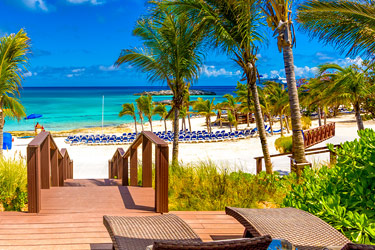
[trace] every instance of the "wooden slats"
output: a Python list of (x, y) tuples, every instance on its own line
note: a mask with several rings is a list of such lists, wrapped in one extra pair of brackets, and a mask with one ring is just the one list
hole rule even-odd
[[(134, 216), (141, 216), (156, 215), (153, 210), (155, 194), (153, 188), (135, 187), (127, 187), (119, 186), (121, 181), (113, 180), (67, 180), (64, 187), (54, 187), (42, 190), (42, 208), (39, 215), (16, 212), (0, 212), (0, 249), (108, 249), (112, 249), (111, 239), (103, 224), (103, 215)], [(205, 241), (234, 238), (241, 238), (244, 228), (236, 220), (229, 216), (225, 215), (224, 211), (178, 211), (172, 212), (187, 222), (200, 237)]]

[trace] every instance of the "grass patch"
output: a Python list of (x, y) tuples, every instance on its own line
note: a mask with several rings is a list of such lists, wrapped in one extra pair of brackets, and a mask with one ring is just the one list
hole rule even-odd
[(3, 158), (0, 158), (0, 203), (5, 211), (21, 211), (25, 210), (27, 202), (27, 169), (26, 162), (23, 158), (19, 157), (15, 157), (7, 159)]
[(275, 146), (276, 150), (277, 150), (281, 153), (288, 153), (292, 152), (293, 146), (292, 136), (281, 136), (275, 140)]
[(286, 176), (283, 177), (277, 174), (269, 175), (262, 173), (259, 175), (254, 175), (240, 171), (234, 172), (229, 172), (226, 168), (222, 168), (210, 161), (203, 161), (196, 164), (170, 167), (169, 182), (169, 210), (192, 210), (201, 211), (206, 210), (211, 211), (220, 210), (224, 210), (225, 206), (233, 206), (251, 208), (279, 207), (295, 179), (294, 175)]

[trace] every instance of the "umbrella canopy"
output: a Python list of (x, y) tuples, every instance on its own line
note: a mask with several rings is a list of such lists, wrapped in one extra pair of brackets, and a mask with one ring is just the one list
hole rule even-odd
[(41, 118), (43, 116), (40, 114), (31, 114), (25, 118), (26, 120), (31, 119)]

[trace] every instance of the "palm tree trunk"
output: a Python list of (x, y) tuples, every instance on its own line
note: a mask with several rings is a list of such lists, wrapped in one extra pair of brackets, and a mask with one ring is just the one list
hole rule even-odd
[(136, 134), (138, 134), (137, 129), (137, 124), (136, 117), (134, 117), (135, 126), (135, 130)]
[(271, 135), (274, 135), (272, 124), (272, 122), (271, 113), (268, 113), (269, 123), (270, 128), (271, 132)]
[(174, 134), (173, 138), (172, 155), (172, 165), (174, 165), (174, 166), (178, 164), (178, 156), (179, 150), (178, 146), (179, 130), (179, 113), (180, 113), (178, 108), (174, 108), (174, 119), (173, 130)]
[(143, 121), (143, 117), (142, 113), (139, 113), (140, 118), (141, 122), (142, 131), (144, 131)]
[[(250, 120), (249, 113), (247, 113), (247, 127), (250, 127)], [(273, 132), (272, 131), (272, 133), (273, 133)]]
[(166, 134), (167, 132), (167, 126), (166, 119), (164, 119), (165, 131)]
[(189, 131), (193, 131), (191, 129), (191, 127), (190, 114), (187, 114), (189, 127)]
[(327, 117), (328, 109), (326, 105), (324, 108), (324, 125), (328, 124), (327, 123)]
[(230, 132), (232, 132), (232, 127), (231, 122), (229, 122)]
[(283, 124), (282, 119), (283, 121), (282, 117), (282, 113), (280, 113), (280, 121), (281, 131), (281, 135), (282, 137), (284, 133), (283, 132), (284, 128), (283, 130)]
[(3, 157), (3, 136), (4, 120), (4, 114), (2, 109), (0, 109), (0, 157)]
[(254, 103), (255, 113), (256, 124), (257, 126), (260, 139), (264, 158), (265, 163), (266, 171), (268, 174), (272, 174), (272, 165), (270, 155), (268, 148), (266, 134), (265, 128), (263, 120), (261, 108), (260, 104), (259, 99), (256, 83), (250, 83), (249, 81), (249, 77), (247, 77), (248, 85), (251, 89), (253, 102)]
[(305, 157), (305, 153), (303, 133), (301, 119), (301, 115), (298, 94), (296, 83), (294, 68), (294, 63), (292, 47), (286, 45), (283, 49), (284, 64), (287, 82), (290, 108), (291, 114), (292, 123), (293, 143), (293, 156), (294, 160), (298, 163), (305, 163), (306, 161)]
[(208, 117), (209, 127), (209, 133), (213, 132), (212, 131), (211, 122), (211, 116)]
[(288, 135), (290, 132), (289, 127), (288, 116), (285, 115), (285, 123)]
[(319, 127), (322, 126), (321, 115), (321, 109), (322, 108), (318, 107), (318, 119)]
[(358, 130), (362, 130), (364, 129), (364, 125), (360, 114), (360, 105), (358, 101), (356, 101), (353, 106), (354, 106), (355, 113), (357, 125), (358, 126)]
[(151, 131), (152, 133), (153, 131), (152, 122), (152, 118), (150, 115), (149, 120)]

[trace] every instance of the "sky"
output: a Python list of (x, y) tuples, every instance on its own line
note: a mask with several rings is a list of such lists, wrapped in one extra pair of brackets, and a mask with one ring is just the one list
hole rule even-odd
[[(113, 66), (122, 49), (127, 49), (141, 46), (140, 41), (132, 35), (132, 31), (138, 18), (147, 13), (147, 5), (145, 0), (0, 0), (0, 36), (18, 32), (21, 28), (25, 29), (31, 39), (32, 49), (27, 72), (23, 73), (24, 78), (23, 87), (86, 86), (146, 86), (150, 84), (147, 80), (146, 75), (127, 65), (117, 68)], [(333, 47), (325, 45), (310, 37), (298, 28), (296, 23), (297, 46), (294, 50), (294, 59), (296, 78), (307, 78), (315, 76), (318, 64), (334, 62), (344, 66), (361, 62), (362, 58), (348, 58), (343, 55), (339, 55)], [(228, 56), (216, 51), (209, 51), (201, 68), (200, 77), (195, 84), (199, 86), (216, 85), (235, 85), (242, 77), (240, 70)], [(258, 69), (263, 78), (285, 77), (283, 57), (278, 51), (275, 40), (269, 31), (268, 42), (260, 47), (258, 55)]]

